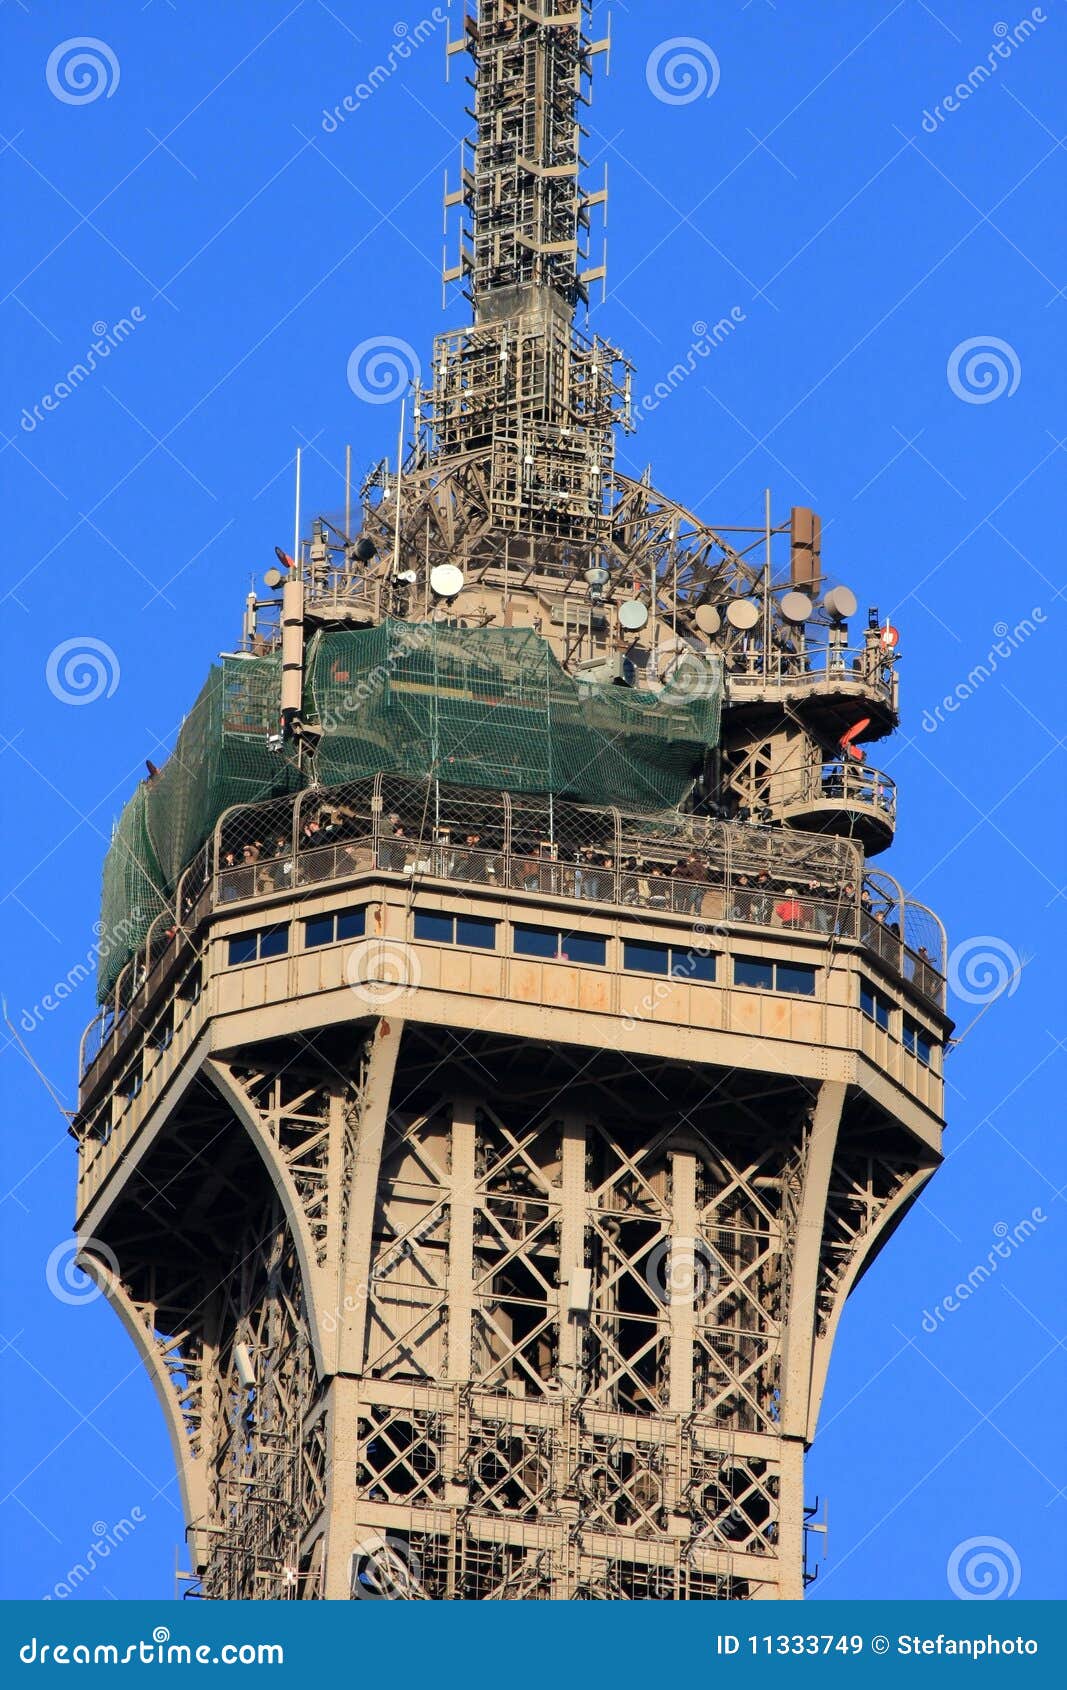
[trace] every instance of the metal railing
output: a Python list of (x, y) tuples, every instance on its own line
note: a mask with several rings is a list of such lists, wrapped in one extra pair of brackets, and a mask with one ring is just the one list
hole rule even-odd
[[(380, 775), (347, 787), (307, 790), (289, 798), (230, 809), (180, 880), (174, 914), (160, 915), (83, 1038), (80, 1068), (86, 1082), (95, 1063), (114, 1060), (136, 1029), (149, 1030), (163, 986), (196, 964), (200, 932), (212, 915), (374, 872), (411, 880), (476, 885), (600, 906), (669, 914), (728, 929), (737, 925), (859, 941), (889, 969), (937, 1005), (944, 1005), (946, 941), (942, 923), (927, 907), (914, 902), (888, 873), (864, 870), (862, 853), (851, 841), (678, 814), (649, 818), (558, 803), (537, 797), (456, 789)], [(857, 766), (858, 781), (886, 778)]]
[(823, 645), (810, 645), (799, 651), (753, 649), (732, 654), (727, 663), (727, 688), (735, 694), (751, 691), (790, 691), (831, 687), (836, 683), (854, 683), (890, 704), (895, 704), (896, 683), (894, 663), (879, 646), (839, 647)]

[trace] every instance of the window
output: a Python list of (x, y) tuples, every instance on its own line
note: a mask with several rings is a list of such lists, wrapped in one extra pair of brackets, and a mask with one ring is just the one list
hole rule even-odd
[(575, 932), (516, 924), (513, 931), (515, 954), (601, 966), (606, 963), (606, 941), (603, 937)]
[(414, 916), (414, 937), (440, 943), (455, 944), (467, 947), (494, 949), (496, 944), (496, 922), (487, 919), (468, 916), (446, 914), (425, 910), (416, 910)]
[(229, 967), (288, 955), (288, 924), (282, 924), (251, 933), (238, 935), (230, 939), (228, 953)]
[(754, 958), (736, 957), (734, 965), (734, 984), (766, 990), (774, 990), (774, 966), (772, 962)]
[(704, 981), (714, 981), (716, 977), (716, 960), (714, 956), (700, 953), (695, 950), (641, 941), (626, 940), (623, 948), (625, 969)]
[(364, 936), (366, 923), (366, 913), (364, 908), (333, 912), (306, 919), (304, 923), (304, 949)]
[(925, 1066), (931, 1066), (934, 1041), (928, 1032), (906, 1016), (903, 1023), (903, 1042), (906, 1050)]
[(884, 1030), (889, 1030), (893, 1006), (891, 1002), (865, 980), (860, 980), (860, 1006), (863, 1014)]
[(814, 966), (766, 959), (739, 957), (734, 961), (734, 984), (794, 995), (815, 996), (816, 971)]
[(777, 991), (798, 995), (813, 996), (815, 992), (815, 967), (808, 965), (780, 962), (775, 965), (775, 987)]

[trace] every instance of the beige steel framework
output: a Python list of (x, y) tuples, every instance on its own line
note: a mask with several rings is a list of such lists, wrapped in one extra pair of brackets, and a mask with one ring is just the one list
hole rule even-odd
[[(939, 1164), (947, 950), (939, 920), (869, 861), (893, 839), (897, 792), (856, 750), (897, 726), (896, 646), (876, 618), (856, 641), (823, 581), (818, 520), (809, 510), (728, 536), (614, 466), (614, 440), (628, 413), (629, 371), (620, 353), (576, 328), (591, 207), (580, 185), (583, 110), (595, 51), (580, 0), (483, 0), (458, 43), (474, 58), (476, 135), (452, 200), (470, 217), (460, 248), (475, 320), (440, 338), (407, 457), (368, 476), (355, 514), (316, 517), (286, 577), (279, 613), (249, 607), (247, 650), (282, 650), (281, 739), (305, 790), (224, 813), (85, 1035), (77, 1119), (80, 1257), (122, 1317), (160, 1395), (180, 1474), (195, 1588), (205, 1598), (473, 1600), (798, 1598), (807, 1579), (804, 1468), (844, 1300)], [(385, 617), (538, 630), (570, 672), (652, 689), (713, 657), (727, 672), (722, 742), (695, 773), (689, 808), (642, 817), (545, 796), (449, 787), (442, 769), (324, 789), (314, 778), (320, 724), (302, 708), (304, 643), (320, 627), (366, 628)], [(460, 586), (439, 591), (441, 564), (459, 569)]]

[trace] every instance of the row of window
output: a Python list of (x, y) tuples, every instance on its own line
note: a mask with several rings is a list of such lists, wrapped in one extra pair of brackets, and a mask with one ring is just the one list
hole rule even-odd
[[(515, 923), (512, 928), (513, 954), (548, 960), (561, 960), (588, 966), (607, 966), (607, 936)], [(624, 939), (623, 966), (626, 970), (709, 983), (717, 979), (717, 957), (682, 947), (648, 941)], [(486, 950), (496, 950), (498, 922), (478, 917), (415, 909), (413, 935), (418, 940)], [(762, 990), (808, 996), (815, 995), (815, 966), (738, 956), (733, 963), (733, 984)], [(228, 961), (231, 967), (286, 956), (289, 948), (289, 924), (280, 924), (229, 939)], [(364, 936), (366, 925), (366, 910), (358, 908), (312, 916), (303, 922), (304, 949)]]
[[(893, 1033), (897, 1008), (885, 995), (865, 980), (860, 981), (860, 1006), (864, 1015), (880, 1028), (888, 1033)], [(935, 1043), (931, 1035), (908, 1015), (902, 1014), (902, 1040), (905, 1050), (926, 1066), (931, 1066)]]

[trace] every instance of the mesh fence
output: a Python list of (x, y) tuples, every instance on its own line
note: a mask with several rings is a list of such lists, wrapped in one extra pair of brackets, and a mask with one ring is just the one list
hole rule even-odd
[(706, 750), (718, 741), (722, 694), (721, 669), (697, 661), (658, 695), (579, 679), (565, 672), (547, 643), (533, 630), (473, 629), (444, 624), (406, 624), (388, 620), (366, 631), (327, 631), (317, 635), (308, 659), (308, 717), (322, 724), (323, 738), (316, 758), (318, 779), (328, 785), (381, 771), (419, 779), (432, 771), (448, 783), (520, 793), (541, 793), (652, 812), (681, 802), (699, 770)]
[(226, 807), (297, 789), (298, 778), (289, 760), (268, 750), (268, 736), (277, 730), (281, 659), (270, 657), (258, 659), (227, 658), (212, 669), (178, 736), (176, 748), (162, 769), (139, 787), (120, 817), (103, 870), (102, 921), (106, 931), (122, 931), (129, 941), (101, 956), (97, 993), (102, 999), (114, 984), (124, 963), (145, 937), (154, 918), (169, 905), (180, 876)]
[[(495, 630), (388, 621), (366, 631), (325, 631), (315, 636), (307, 653), (305, 715), (323, 729), (313, 768), (316, 784), (329, 789), (381, 773), (423, 780), (432, 773), (452, 786), (562, 796), (650, 813), (682, 802), (720, 730), (722, 669), (695, 661), (673, 685), (654, 695), (571, 678), (533, 630)], [(125, 935), (101, 960), (97, 990), (103, 1000), (156, 917), (169, 906), (180, 876), (228, 807), (293, 794), (303, 782), (290, 759), (270, 751), (267, 738), (278, 730), (281, 659), (271, 658), (228, 658), (212, 669), (165, 766), (136, 792), (120, 818), (104, 867), (102, 919), (106, 930)], [(221, 870), (236, 897), (246, 881), (256, 890), (290, 883), (292, 868), (287, 816), (266, 811), (252, 818), (253, 834), (224, 838)]]

